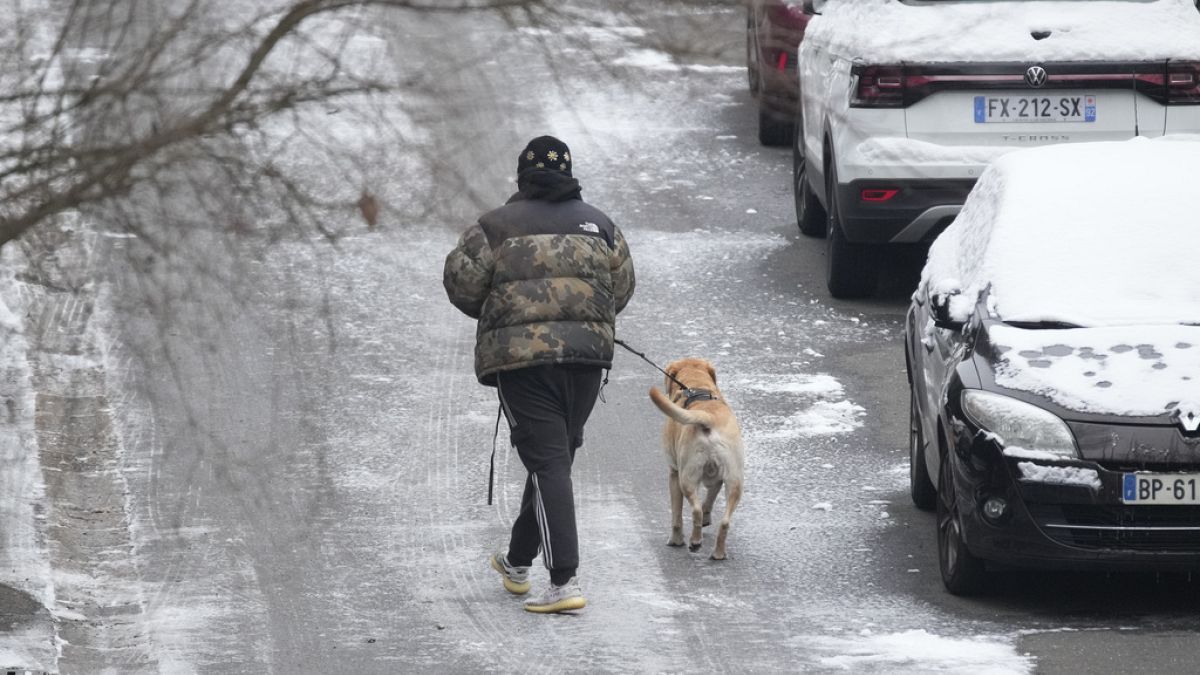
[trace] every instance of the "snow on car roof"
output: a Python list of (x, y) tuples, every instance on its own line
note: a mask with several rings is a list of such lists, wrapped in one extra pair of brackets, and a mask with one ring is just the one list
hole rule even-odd
[[(990, 61), (1042, 62), (1087, 60), (1136, 61), (1173, 59), (1200, 59), (1200, 15), (1192, 0), (996, 0), (990, 1), (902, 0), (830, 0), (809, 25), (802, 46), (822, 44), (833, 53), (874, 63)], [(1037, 41), (1032, 34), (1049, 30), (1049, 36)]]
[(1014, 152), (997, 159), (981, 177), (956, 220), (932, 245), (921, 284), (932, 292), (962, 290), (951, 310), (961, 320), (974, 308), (980, 292), (989, 287), (989, 312), (1008, 322), (1059, 321), (1083, 326), (1200, 323), (1200, 266), (1195, 263), (1200, 244), (1200, 219), (1195, 201), (1195, 184), (1200, 175), (1200, 143), (1193, 140), (1136, 138), (1129, 141), (1054, 145)]

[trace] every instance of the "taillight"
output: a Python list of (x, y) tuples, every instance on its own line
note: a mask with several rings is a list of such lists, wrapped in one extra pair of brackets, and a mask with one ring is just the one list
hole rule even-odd
[(860, 195), (862, 201), (867, 202), (872, 202), (876, 203), (889, 201), (899, 193), (899, 189), (875, 188), (862, 189)]
[(851, 107), (876, 108), (899, 108), (905, 106), (905, 82), (903, 66), (854, 66), (851, 72), (855, 80), (854, 92), (850, 103)]
[(1200, 104), (1200, 63), (1193, 62), (1179, 63), (1168, 62), (1166, 77), (1167, 104)]
[(1134, 74), (1137, 90), (1154, 100), (1167, 105), (1193, 105), (1200, 104), (1200, 62), (1167, 62), (1164, 67), (1161, 63), (1154, 69), (1140, 69)]
[(791, 52), (785, 49), (766, 49), (764, 53), (764, 62), (769, 63), (778, 71), (782, 73), (790, 69), (794, 69), (797, 64), (797, 58), (795, 52)]

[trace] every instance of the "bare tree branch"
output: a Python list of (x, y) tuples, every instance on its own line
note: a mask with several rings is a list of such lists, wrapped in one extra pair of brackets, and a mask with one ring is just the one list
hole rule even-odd
[[(94, 4), (76, 1), (69, 6), (44, 53), (26, 54), (25, 69), (0, 80), (14, 84), (0, 99), (0, 247), (59, 213), (122, 197), (168, 168), (167, 157), (179, 162), (187, 155), (173, 150), (221, 137), (234, 146), (245, 146), (238, 134), (263, 133), (264, 125), (282, 112), (332, 101), (398, 92), (412, 80), (387, 81), (357, 75), (342, 60), (345, 43), (328, 45), (301, 30), (318, 18), (371, 9), (429, 13), (505, 11), (554, 12), (547, 0), (299, 0), (248, 17), (240, 24), (213, 33), (203, 28), (204, 0), (193, 0), (145, 36), (147, 18), (138, 16), (139, 3), (116, 3), (98, 17)], [(293, 218), (322, 203), (306, 197), (304, 184), (280, 173), (271, 176), (285, 201), (280, 206)], [(285, 45), (290, 50), (303, 50), (308, 60), (302, 68), (268, 67)], [(96, 38), (105, 51), (89, 77), (80, 55)], [(32, 35), (39, 17), (27, 18), (22, 52), (34, 51)], [(310, 215), (301, 219), (332, 240), (336, 235)], [(22, 112), (15, 118), (2, 112), (14, 106)], [(243, 159), (233, 166), (253, 171), (248, 160)]]

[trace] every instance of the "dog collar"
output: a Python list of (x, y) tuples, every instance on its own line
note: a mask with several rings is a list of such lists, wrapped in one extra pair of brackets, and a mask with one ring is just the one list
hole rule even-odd
[(689, 408), (692, 403), (696, 401), (717, 400), (717, 398), (711, 391), (702, 389), (692, 389), (688, 388), (681, 391), (686, 397), (681, 406), (685, 409)]

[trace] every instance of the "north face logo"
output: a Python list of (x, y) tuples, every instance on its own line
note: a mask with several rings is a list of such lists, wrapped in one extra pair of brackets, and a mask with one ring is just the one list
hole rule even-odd
[(579, 223), (579, 228), (587, 232), (594, 233), (598, 234), (600, 230), (597, 224), (590, 222), (585, 222), (580, 224)]

